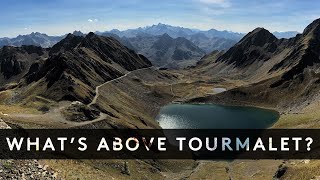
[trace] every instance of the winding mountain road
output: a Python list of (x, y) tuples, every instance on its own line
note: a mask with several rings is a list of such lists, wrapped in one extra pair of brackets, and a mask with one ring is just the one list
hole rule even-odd
[[(50, 111), (44, 114), (34, 114), (20, 113), (6, 114), (0, 113), (0, 117), (4, 117), (17, 118), (20, 122), (25, 123), (32, 122), (38, 125), (48, 125), (54, 127), (73, 127), (86, 125), (104, 120), (108, 115), (104, 113), (100, 112), (100, 115), (96, 119), (89, 121), (78, 122), (74, 121), (70, 121), (65, 118), (62, 114), (62, 110), (70, 105), (70, 102), (59, 102), (59, 107), (51, 109)], [(127, 73), (122, 76), (119, 77), (103, 83), (95, 88), (96, 94), (94, 98), (91, 103), (87, 105), (89, 107), (96, 103), (97, 99), (99, 96), (99, 88), (107, 84), (121, 79), (128, 76), (130, 74), (134, 72), (141, 71), (143, 70), (152, 68), (152, 65), (151, 67), (143, 68), (127, 72)]]

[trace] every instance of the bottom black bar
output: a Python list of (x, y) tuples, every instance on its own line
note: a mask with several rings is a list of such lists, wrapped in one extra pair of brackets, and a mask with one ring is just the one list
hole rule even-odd
[(320, 158), (320, 130), (313, 129), (307, 130), (289, 129), (247, 130), (217, 129), (177, 130), (143, 130), (123, 129), (119, 130), (99, 129), (44, 129), (40, 130), (30, 129), (2, 129), (0, 132), (0, 158), (3, 159), (316, 159)]

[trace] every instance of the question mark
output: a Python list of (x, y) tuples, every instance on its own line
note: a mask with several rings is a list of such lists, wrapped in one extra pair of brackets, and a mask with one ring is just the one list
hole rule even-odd
[(310, 137), (308, 137), (304, 140), (308, 142), (307, 145), (307, 151), (310, 151), (311, 150), (310, 146), (313, 142), (313, 139)]

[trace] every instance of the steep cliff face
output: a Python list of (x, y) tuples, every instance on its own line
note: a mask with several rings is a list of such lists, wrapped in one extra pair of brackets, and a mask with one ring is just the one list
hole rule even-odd
[(0, 69), (1, 77), (0, 79), (3, 86), (5, 83), (14, 82), (18, 82), (28, 71), (31, 65), (37, 61), (41, 61), (47, 57), (47, 53), (46, 50), (40, 47), (32, 46), (13, 47), (9, 46), (4, 46), (4, 47), (0, 49)]

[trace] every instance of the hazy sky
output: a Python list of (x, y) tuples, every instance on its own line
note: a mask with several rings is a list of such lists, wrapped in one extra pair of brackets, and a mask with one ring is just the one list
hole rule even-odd
[(136, 0), (52, 0), (48, 1), (40, 0), (9, 0), (0, 2), (0, 37), (11, 37), (20, 34), (26, 34), (32, 32), (42, 32), (51, 35), (59, 35), (76, 30), (80, 30), (84, 32), (94, 31), (98, 30), (103, 31), (115, 28), (123, 30), (125, 29), (161, 23), (205, 30), (213, 28), (220, 30), (229, 30), (239, 32), (248, 32), (257, 27), (263, 27), (271, 31), (297, 31), (301, 32), (307, 25), (315, 19), (320, 17), (320, 2), (316, 0), (259, 0), (257, 1), (241, 0)]

